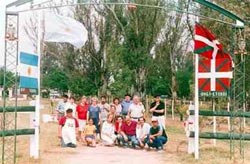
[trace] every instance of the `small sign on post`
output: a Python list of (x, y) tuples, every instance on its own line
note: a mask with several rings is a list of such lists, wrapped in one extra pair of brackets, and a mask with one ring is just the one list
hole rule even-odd
[(195, 130), (194, 127), (195, 116), (194, 115), (194, 106), (190, 101), (190, 104), (187, 112), (188, 116), (188, 118), (185, 122), (184, 124), (185, 126), (186, 135), (188, 138), (188, 154), (191, 154), (195, 152), (195, 141), (194, 137), (190, 137), (190, 132)]

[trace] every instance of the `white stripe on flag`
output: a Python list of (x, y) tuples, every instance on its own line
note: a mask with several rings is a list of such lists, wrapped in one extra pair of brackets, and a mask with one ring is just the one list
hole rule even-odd
[(38, 67), (24, 64), (20, 64), (19, 67), (20, 76), (32, 77), (33, 78), (38, 78)]

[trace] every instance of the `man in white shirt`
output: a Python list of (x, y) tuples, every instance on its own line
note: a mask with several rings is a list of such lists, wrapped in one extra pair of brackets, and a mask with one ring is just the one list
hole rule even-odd
[(97, 105), (100, 107), (101, 111), (101, 118), (102, 122), (106, 121), (107, 119), (108, 114), (110, 110), (110, 106), (109, 105), (106, 101), (106, 96), (101, 96), (101, 100), (99, 104)]
[(140, 100), (140, 97), (136, 95), (133, 98), (133, 102), (129, 107), (129, 114), (132, 119), (132, 120), (137, 122), (140, 117), (144, 117), (145, 110), (144, 106)]
[[(66, 103), (65, 107), (66, 111), (67, 109), (71, 109), (74, 111), (72, 113), (73, 117), (76, 117), (76, 107), (77, 105), (75, 103), (75, 98), (74, 97), (70, 97), (68, 102)], [(65, 114), (66, 116), (66, 113)]]
[(145, 118), (141, 117), (138, 120), (136, 130), (137, 145), (141, 147), (142, 148), (144, 147), (147, 140), (147, 136), (149, 135), (150, 130), (150, 126), (149, 124), (145, 122)]

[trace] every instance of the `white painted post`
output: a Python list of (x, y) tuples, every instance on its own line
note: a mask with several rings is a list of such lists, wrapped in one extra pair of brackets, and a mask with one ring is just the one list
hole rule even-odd
[[(30, 138), (30, 157), (34, 157), (35, 156), (34, 152), (35, 154), (35, 135), (31, 135)], [(30, 128), (35, 128), (35, 114), (36, 113), (32, 112), (30, 114)], [(31, 100), (29, 103), (30, 106), (34, 106), (36, 105), (36, 101), (35, 100)]]
[(199, 57), (196, 53), (195, 55), (195, 99), (194, 103), (195, 109), (195, 121), (194, 125), (195, 131), (195, 159), (199, 159), (199, 98), (198, 81), (198, 71)]
[(190, 113), (193, 112), (194, 112), (194, 106), (190, 101), (189, 110), (188, 108), (189, 112), (189, 116), (186, 122), (187, 129), (188, 145), (188, 154), (191, 154), (195, 152), (195, 139), (193, 137), (189, 137), (191, 131), (194, 131), (194, 126), (195, 118), (193, 114), (191, 116)]
[(37, 159), (39, 158), (39, 152), (40, 148), (39, 145), (40, 135), (39, 137), (40, 129), (40, 96), (40, 67), (41, 61), (40, 63), (41, 57), (41, 36), (42, 32), (41, 23), (42, 12), (40, 9), (38, 12), (38, 22), (37, 26), (38, 30), (37, 45), (37, 54), (39, 58), (38, 63), (38, 95), (36, 96), (36, 100), (35, 117), (35, 147), (36, 149), (34, 154), (34, 158)]
[(10, 101), (12, 97), (13, 99), (13, 89), (12, 88), (8, 88), (9, 95), (9, 99)]
[(2, 98), (3, 94), (2, 96), (3, 89), (4, 88), (0, 87), (0, 98)]
[[(217, 125), (216, 120), (216, 116), (213, 116), (213, 133), (216, 133), (216, 127)], [(213, 100), (212, 104), (213, 112), (215, 112), (215, 103), (213, 99), (212, 102)], [(213, 139), (213, 143), (215, 147), (216, 145), (216, 139)]]

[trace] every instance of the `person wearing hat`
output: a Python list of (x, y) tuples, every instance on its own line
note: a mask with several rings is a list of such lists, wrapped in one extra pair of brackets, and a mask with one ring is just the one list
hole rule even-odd
[(148, 142), (146, 142), (150, 149), (150, 147), (152, 147), (157, 149), (158, 150), (163, 150), (163, 145), (166, 144), (168, 139), (165, 129), (161, 128), (163, 127), (159, 125), (158, 120), (158, 119), (154, 117), (150, 120), (152, 120), (152, 126), (149, 131), (149, 135), (147, 141)]
[(62, 117), (59, 122), (58, 135), (58, 136), (62, 141), (62, 146), (65, 146), (75, 148), (76, 146), (76, 138), (78, 134), (78, 130), (79, 124), (77, 119), (73, 117), (73, 110), (70, 108), (66, 110), (66, 116)]
[(165, 124), (166, 124), (165, 119), (165, 106), (164, 102), (161, 101), (160, 95), (155, 95), (154, 97), (154, 101), (155, 102), (151, 103), (150, 108), (150, 112), (152, 112), (152, 118), (156, 118), (161, 126), (165, 129), (166, 129)]

